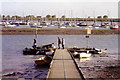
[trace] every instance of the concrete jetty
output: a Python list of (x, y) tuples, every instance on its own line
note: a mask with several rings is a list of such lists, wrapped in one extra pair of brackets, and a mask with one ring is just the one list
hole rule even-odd
[(67, 78), (65, 79), (70, 78), (78, 78), (83, 79), (83, 78), (76, 66), (74, 60), (73, 59), (67, 50), (68, 49), (57, 49), (53, 58), (50, 68), (48, 73), (47, 78)]

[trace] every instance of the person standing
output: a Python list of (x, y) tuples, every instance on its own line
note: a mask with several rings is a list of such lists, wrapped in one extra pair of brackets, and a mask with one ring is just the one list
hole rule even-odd
[(37, 45), (36, 44), (36, 39), (34, 39), (33, 46), (31, 46), (35, 49)]
[(65, 46), (65, 40), (66, 39), (62, 38), (62, 47), (64, 50)]
[(57, 47), (55, 46), (53, 42), (51, 47), (54, 49)]
[(60, 49), (60, 47), (61, 41), (59, 37), (58, 38), (58, 49)]

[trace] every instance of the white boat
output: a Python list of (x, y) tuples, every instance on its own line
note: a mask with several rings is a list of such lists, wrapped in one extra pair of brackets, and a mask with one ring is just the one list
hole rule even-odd
[(115, 26), (110, 27), (110, 29), (120, 29), (118, 25), (113, 25)]
[(91, 52), (90, 54), (88, 50), (87, 52), (79, 52), (81, 53), (77, 52), (74, 52), (73, 55), (74, 57), (85, 58), (90, 57), (91, 56)]
[(14, 28), (16, 25), (12, 25), (8, 24), (10, 25), (6, 25), (6, 27)]
[(85, 22), (81, 22), (76, 24), (78, 25), (76, 26), (87, 26), (87, 23)]
[(60, 28), (67, 28), (65, 26), (61, 26)]
[(43, 28), (43, 26), (37, 26), (37, 28)]
[(73, 55), (75, 57), (79, 57), (80, 54), (78, 52), (74, 52)]
[(45, 26), (41, 26), (44, 28), (49, 27), (47, 25)]
[(101, 27), (95, 27), (95, 29), (99, 29)]
[(74, 26), (78, 28), (79, 27), (81, 26)]
[(29, 23), (29, 25), (32, 29), (33, 28), (37, 27), (37, 24), (35, 23)]
[(96, 29), (98, 29), (102, 26), (99, 24), (94, 24), (92, 26)]
[(92, 54), (83, 52), (81, 53), (80, 53), (79, 57), (82, 58), (87, 58), (91, 56), (91, 55)]
[(56, 26), (54, 25), (47, 25), (50, 26)]

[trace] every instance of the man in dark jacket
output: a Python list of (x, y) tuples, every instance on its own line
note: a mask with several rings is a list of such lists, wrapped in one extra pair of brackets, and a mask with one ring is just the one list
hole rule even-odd
[(61, 41), (59, 37), (58, 38), (58, 49), (60, 49), (60, 47)]
[(37, 44), (36, 46), (36, 39), (34, 39), (33, 46), (31, 47), (36, 48)]

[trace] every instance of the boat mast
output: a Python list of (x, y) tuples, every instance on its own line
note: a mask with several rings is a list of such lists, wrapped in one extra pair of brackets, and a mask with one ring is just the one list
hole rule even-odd
[(70, 27), (72, 24), (72, 18), (73, 14), (72, 10), (70, 11), (71, 13), (70, 17), (71, 15), (70, 23)]
[(37, 29), (38, 31), (37, 26), (36, 24), (35, 33), (35, 39), (37, 39)]
[(95, 13), (95, 11), (93, 11), (94, 21), (93, 26), (96, 25)]

